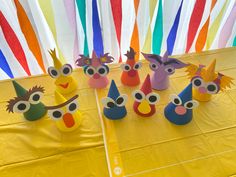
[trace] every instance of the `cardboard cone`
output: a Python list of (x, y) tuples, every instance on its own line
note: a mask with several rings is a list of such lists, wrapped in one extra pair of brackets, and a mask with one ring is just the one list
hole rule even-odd
[[(109, 119), (114, 120), (120, 119), (126, 116), (127, 112), (125, 106), (119, 107), (116, 105), (112, 108), (108, 108), (104, 107), (103, 111), (105, 116)], [(112, 80), (109, 90), (108, 95), (108, 97), (113, 99), (115, 102), (116, 100), (120, 95), (120, 94), (114, 80)]]
[[(81, 114), (79, 110), (75, 110), (77, 111), (73, 112), (74, 113), (68, 112), (68, 108), (67, 108), (70, 103), (68, 103), (68, 104), (58, 109), (63, 110), (63, 114), (61, 118), (57, 121), (56, 120), (56, 125), (59, 130), (63, 132), (69, 132), (73, 131), (79, 127), (82, 121), (82, 119)], [(59, 105), (66, 102), (67, 100), (64, 96), (59, 93), (60, 92), (55, 91), (54, 96), (55, 94), (55, 102)]]
[(167, 119), (171, 122), (177, 125), (183, 125), (189, 123), (192, 119), (192, 109), (187, 109), (182, 105), (188, 101), (192, 100), (192, 84), (190, 84), (178, 95), (182, 101), (182, 104), (180, 105), (176, 105), (171, 102), (165, 107), (164, 114)]
[[(155, 105), (153, 105), (149, 104), (148, 100), (146, 100), (146, 98), (141, 102), (139, 102), (135, 100), (133, 106), (134, 111), (139, 115), (143, 117), (149, 117), (153, 115), (156, 111)], [(148, 74), (145, 79), (145, 81), (144, 81), (140, 90), (145, 94), (145, 96), (152, 92), (152, 88), (150, 79), (150, 75)]]
[(127, 57), (126, 64), (127, 64), (131, 67), (130, 71), (123, 71), (121, 77), (121, 81), (124, 85), (131, 86), (136, 86), (140, 84), (140, 80), (138, 71), (133, 69), (133, 68), (136, 63), (135, 58), (135, 54), (136, 54), (134, 50), (130, 47), (130, 51), (127, 51), (127, 54), (125, 54)]
[[(23, 114), (26, 120), (27, 119), (29, 121), (34, 121), (39, 119), (43, 117), (47, 112), (43, 103), (39, 102), (38, 104), (30, 104), (30, 107), (28, 111), (24, 113)], [(19, 97), (25, 97), (28, 92), (26, 89), (25, 89), (19, 84), (15, 81), (12, 81), (14, 87), (17, 95)]]

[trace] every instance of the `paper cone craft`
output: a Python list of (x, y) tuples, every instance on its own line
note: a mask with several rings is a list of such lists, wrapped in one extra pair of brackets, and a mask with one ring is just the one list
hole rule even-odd
[(192, 84), (190, 84), (178, 95), (171, 95), (171, 102), (165, 107), (164, 112), (165, 117), (171, 122), (177, 125), (183, 125), (189, 123), (192, 119), (193, 116), (192, 109), (198, 106), (198, 102), (194, 100), (192, 100)]
[(142, 54), (146, 60), (147, 60), (150, 62), (149, 66), (153, 73), (151, 77), (151, 80), (152, 88), (156, 90), (164, 90), (168, 88), (169, 86), (169, 76), (175, 73), (175, 69), (179, 69), (184, 67), (188, 65), (175, 58), (170, 58), (168, 57), (168, 53), (166, 52), (163, 57), (153, 54), (148, 54), (142, 53)]
[(130, 86), (134, 86), (139, 85), (140, 81), (138, 70), (142, 67), (142, 63), (140, 62), (136, 62), (135, 59), (135, 54), (136, 54), (133, 48), (130, 47), (130, 51), (126, 51), (128, 52), (125, 54), (127, 57), (126, 63), (122, 64), (121, 63), (121, 68), (123, 71), (121, 77), (121, 82), (125, 85)]
[(72, 67), (70, 64), (66, 64), (62, 65), (62, 64), (56, 55), (56, 50), (54, 49), (55, 50), (50, 50), (49, 52), (52, 58), (54, 63), (54, 67), (52, 67), (52, 66), (48, 68), (48, 72), (51, 77), (55, 79), (56, 90), (62, 94), (67, 94), (72, 92), (76, 90), (77, 86), (77, 84), (75, 80), (71, 75), (71, 74), (73, 71)]
[(127, 112), (125, 106), (125, 105), (127, 101), (127, 95), (123, 94), (120, 95), (120, 94), (116, 85), (114, 81), (115, 80), (112, 80), (108, 94), (108, 97), (102, 99), (102, 103), (104, 107), (103, 111), (105, 116), (109, 119), (114, 120), (120, 119), (126, 116)]
[(73, 131), (79, 127), (81, 123), (82, 119), (81, 114), (78, 109), (79, 108), (78, 101), (78, 95), (73, 96), (73, 97), (68, 100), (63, 97), (59, 92), (55, 91), (55, 101), (57, 105), (55, 106), (48, 106), (45, 108), (49, 111), (48, 112), (49, 117), (56, 121), (56, 125), (60, 131), (65, 132), (69, 132)]
[(215, 72), (215, 70), (216, 60), (213, 60), (211, 64), (206, 68), (204, 67), (206, 66), (201, 64), (198, 66), (192, 64), (187, 67), (187, 71), (190, 79), (193, 86), (193, 98), (199, 101), (205, 102), (210, 100), (213, 94), (217, 94), (220, 90), (223, 91), (228, 87), (230, 88), (233, 79), (220, 73)]
[(160, 99), (159, 95), (156, 93), (152, 92), (151, 82), (150, 79), (150, 75), (148, 74), (140, 90), (138, 90), (134, 91), (132, 95), (135, 100), (133, 106), (134, 111), (139, 115), (144, 117), (148, 117), (153, 115), (156, 111), (155, 105)]
[(84, 67), (84, 72), (89, 78), (88, 84), (93, 88), (104, 88), (108, 85), (109, 81), (107, 77), (107, 75), (109, 72), (109, 67), (105, 64), (113, 62), (114, 58), (112, 57), (107, 53), (102, 56), (98, 57), (95, 52), (96, 51), (93, 51), (92, 58), (87, 57), (83, 55), (80, 55), (80, 57), (76, 62), (77, 66)]
[(19, 84), (15, 81), (12, 81), (17, 95), (18, 96), (8, 101), (7, 110), (9, 112), (15, 113), (15, 112), (19, 113), (23, 113), (24, 116), (26, 120), (30, 121), (34, 121), (39, 119), (43, 117), (46, 113), (47, 112), (43, 103), (40, 101), (42, 97), (44, 92), (44, 88), (39, 86), (35, 86), (27, 91), (26, 89), (25, 89)]

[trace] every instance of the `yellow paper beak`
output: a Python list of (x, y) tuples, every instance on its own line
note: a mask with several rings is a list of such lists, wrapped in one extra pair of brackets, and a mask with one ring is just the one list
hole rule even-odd
[(148, 114), (151, 110), (151, 108), (147, 100), (145, 100), (141, 102), (138, 107), (138, 111), (143, 114)]

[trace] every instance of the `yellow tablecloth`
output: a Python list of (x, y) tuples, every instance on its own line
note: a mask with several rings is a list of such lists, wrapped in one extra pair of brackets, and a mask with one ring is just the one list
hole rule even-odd
[[(115, 80), (121, 92), (129, 94), (129, 100), (127, 106), (128, 114), (124, 119), (117, 121), (111, 121), (103, 117), (100, 99), (107, 95), (107, 89), (99, 90), (90, 89), (87, 84), (87, 79), (80, 68), (73, 73), (79, 84), (78, 90), (80, 106), (84, 119), (80, 128), (73, 133), (62, 133), (58, 131), (53, 121), (46, 117), (36, 122), (28, 122), (18, 114), (9, 114), (5, 111), (6, 101), (16, 95), (10, 80), (1, 82), (0, 83), (0, 177), (76, 177), (86, 177), (90, 176), (105, 177), (109, 176), (109, 172), (115, 176), (156, 177), (227, 177), (236, 175), (236, 85), (225, 92), (214, 96), (210, 102), (201, 104), (194, 112), (194, 117), (192, 122), (184, 126), (176, 126), (168, 122), (163, 115), (163, 108), (169, 102), (168, 98), (170, 93), (179, 93), (188, 83), (184, 69), (179, 70), (171, 78), (171, 86), (168, 90), (160, 92), (161, 100), (157, 107), (157, 113), (150, 118), (139, 117), (133, 112), (132, 107), (133, 100), (130, 96), (131, 92), (138, 87), (131, 88), (122, 86), (119, 76), (121, 72), (118, 65), (111, 65), (111, 71), (108, 78)], [(187, 62), (209, 64), (215, 57), (217, 61), (216, 70), (236, 79), (236, 48), (225, 49), (197, 54), (184, 55), (181, 59)], [(45, 87), (46, 91), (43, 101), (46, 105), (52, 105), (54, 101), (53, 94), (54, 88), (53, 79), (46, 75), (33, 77), (16, 80), (27, 89), (37, 84)], [(144, 66), (140, 72), (142, 81), (149, 71), (148, 64), (144, 61)], [(103, 132), (105, 140), (105, 149), (103, 141)]]

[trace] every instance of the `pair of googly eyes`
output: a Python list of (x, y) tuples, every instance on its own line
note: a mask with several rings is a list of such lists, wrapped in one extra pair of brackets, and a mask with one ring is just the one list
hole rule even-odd
[(113, 108), (117, 106), (117, 107), (121, 107), (125, 106), (126, 102), (127, 102), (128, 96), (124, 94), (120, 95), (116, 100), (111, 99), (113, 98), (107, 97), (102, 99), (102, 103), (104, 107), (109, 108)]
[[(166, 73), (171, 74), (173, 74), (175, 72), (175, 68), (171, 66), (166, 66), (168, 67), (164, 67), (166, 68), (164, 69)], [(158, 64), (152, 63), (149, 64), (150, 69), (154, 71), (158, 69), (159, 68)]]
[(135, 101), (140, 102), (141, 102), (145, 99), (147, 100), (149, 104), (153, 105), (157, 103), (160, 99), (160, 96), (156, 93), (153, 92), (146, 95), (140, 90), (137, 90), (133, 92), (132, 95), (135, 100)]
[(30, 108), (30, 104), (37, 104), (39, 103), (41, 98), (42, 98), (43, 94), (42, 92), (35, 92), (31, 94), (28, 100), (29, 101), (23, 100), (17, 101), (13, 106), (13, 112), (22, 113), (23, 113), (27, 112)]
[[(199, 104), (198, 102), (194, 100), (190, 100), (190, 101), (185, 102), (183, 106), (187, 109), (192, 109), (196, 108)], [(170, 96), (171, 101), (174, 105), (179, 106), (183, 104), (181, 98), (178, 96), (173, 94), (173, 95)]]
[(97, 68), (91, 67), (93, 66), (88, 66), (85, 70), (85, 74), (92, 77), (95, 73), (98, 73), (102, 76), (104, 76), (108, 74), (109, 70), (107, 66), (100, 66)]
[(73, 70), (70, 64), (66, 64), (64, 65), (59, 69), (61, 70), (59, 70), (54, 67), (49, 67), (48, 70), (49, 75), (53, 78), (58, 78), (60, 75), (67, 76), (71, 74)]
[(131, 70), (131, 69), (138, 70), (142, 67), (142, 63), (141, 62), (137, 62), (133, 67), (132, 69), (131, 66), (128, 64), (121, 64), (121, 68), (123, 71), (127, 71), (127, 72)]
[(203, 79), (201, 77), (197, 77), (193, 79), (192, 78), (192, 83), (193, 87), (198, 88), (202, 87), (206, 88), (207, 92), (207, 93), (211, 94), (215, 94), (219, 91), (219, 87), (216, 83), (212, 82), (205, 83)]
[[(62, 118), (65, 113), (62, 109), (59, 108), (57, 109), (48, 110), (48, 113), (49, 117), (55, 120), (58, 120)], [(78, 102), (79, 101), (75, 100), (74, 101), (67, 105), (67, 109), (66, 107), (67, 113), (71, 113), (72, 114), (78, 110), (79, 106)]]

